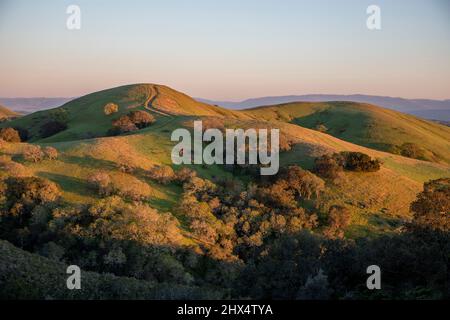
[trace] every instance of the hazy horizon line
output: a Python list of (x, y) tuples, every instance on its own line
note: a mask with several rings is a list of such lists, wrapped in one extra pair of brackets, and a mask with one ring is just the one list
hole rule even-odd
[[(304, 94), (292, 94), (260, 96), (255, 96), (247, 98), (241, 99), (222, 99), (208, 98), (188, 95), (195, 100), (201, 99), (216, 102), (236, 103), (243, 102), (258, 99), (283, 97), (308, 96), (367, 96), (389, 98), (395, 99), (412, 100), (426, 100), (439, 101), (443, 102), (446, 101), (450, 101), (450, 98), (438, 99), (440, 98), (410, 98), (399, 96), (380, 95), (359, 93), (351, 94), (327, 93), (308, 93)], [(76, 96), (11, 96), (0, 96), (0, 99), (75, 99), (83, 97), (90, 94), (90, 93), (87, 93), (82, 95)], [(95, 94), (96, 91), (90, 92)]]
[[(270, 95), (252, 96), (246, 98), (236, 99), (225, 99), (205, 97), (200, 96), (192, 95), (186, 92), (170, 87), (172, 89), (180, 92), (186, 94), (194, 99), (201, 99), (205, 100), (225, 102), (234, 103), (257, 99), (268, 98), (286, 97), (295, 96), (315, 96), (313, 95), (322, 96), (368, 96), (390, 98), (396, 99), (413, 100), (424, 100), (445, 101), (449, 101), (450, 97), (446, 98), (426, 98), (422, 97), (410, 98), (398, 95), (392, 96), (394, 95), (373, 94), (365, 93), (299, 93), (277, 94)], [(65, 96), (61, 95), (55, 96), (0, 96), (0, 99), (75, 99), (97, 92), (127, 85), (120, 85), (117, 86), (100, 89), (79, 95), (75, 95)]]

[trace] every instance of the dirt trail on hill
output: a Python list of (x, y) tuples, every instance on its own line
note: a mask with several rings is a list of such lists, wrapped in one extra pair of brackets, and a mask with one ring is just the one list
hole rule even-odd
[(144, 105), (144, 108), (148, 110), (159, 114), (163, 116), (170, 117), (172, 117), (172, 115), (166, 112), (165, 112), (158, 110), (154, 107), (153, 108), (153, 103), (156, 99), (157, 98), (159, 93), (158, 91), (155, 87), (151, 86), (150, 89), (149, 95)]

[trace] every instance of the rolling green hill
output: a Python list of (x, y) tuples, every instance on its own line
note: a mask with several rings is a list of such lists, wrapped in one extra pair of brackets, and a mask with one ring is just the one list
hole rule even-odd
[[(327, 253), (318, 243), (330, 243), (330, 249), (342, 245), (336, 255), (348, 264), (346, 250), (357, 243), (402, 235), (402, 229), (413, 217), (410, 206), (422, 190), (424, 182), (450, 176), (450, 166), (442, 160), (449, 158), (447, 132), (437, 125), (372, 106), (348, 103), (294, 104), (241, 111), (231, 111), (201, 103), (168, 87), (156, 85), (131, 85), (97, 92), (72, 101), (58, 108), (39, 112), (16, 119), (1, 125), (18, 127), (28, 130), (32, 137), (29, 141), (20, 143), (0, 141), (0, 298), (124, 299), (261, 297), (258, 293), (235, 293), (234, 286), (263, 268), (250, 268), (267, 257), (277, 257), (268, 250), (288, 248), (298, 261), (308, 260), (296, 255)], [(286, 144), (280, 155), (280, 168), (304, 173), (284, 181), (283, 174), (266, 179), (237, 167), (218, 165), (185, 165), (196, 173), (183, 180), (178, 176), (180, 168), (171, 162), (171, 133), (178, 128), (193, 129), (193, 121), (200, 119), (219, 128), (278, 128)], [(341, 171), (335, 180), (312, 174), (315, 158), (344, 151), (363, 153), (380, 162), (382, 167), (376, 172)], [(116, 136), (107, 136), (111, 121), (135, 109), (147, 110), (156, 118), (155, 122), (143, 129)], [(398, 144), (411, 141), (427, 149), (438, 162), (425, 161), (381, 151), (380, 141)], [(83, 271), (83, 290), (65, 290), (65, 269), (69, 263), (79, 265)], [(65, 121), (67, 129), (46, 138), (41, 137), (41, 127), (52, 120)], [(334, 207), (347, 221), (338, 234), (333, 234), (331, 212)], [(58, 155), (53, 157), (46, 155), (37, 160), (26, 155), (38, 146), (46, 153), (49, 147), (56, 148)], [(312, 196), (289, 196), (295, 183), (306, 184), (306, 189), (318, 191)], [(153, 174), (152, 169), (174, 169), (169, 179)], [(119, 112), (107, 115), (104, 108), (109, 102), (119, 105)], [(312, 129), (319, 123), (330, 130), (326, 133)], [(378, 247), (384, 257), (389, 238)], [(286, 245), (277, 245), (285, 236), (292, 237)], [(296, 284), (295, 291), (307, 281), (307, 276)], [(304, 270), (302, 261), (298, 270), (289, 274), (299, 274)], [(397, 254), (391, 248), (389, 252), (397, 263)], [(415, 255), (399, 249), (409, 259)], [(295, 243), (306, 246), (304, 250), (291, 245)], [(340, 273), (331, 268), (330, 275)], [(269, 270), (270, 278), (277, 273)], [(402, 132), (396, 141), (396, 131)], [(280, 261), (272, 263), (278, 269)], [(368, 252), (363, 245), (360, 252)]]
[[(116, 168), (120, 157), (125, 154), (134, 161), (135, 165), (145, 171), (155, 165), (171, 165), (170, 152), (174, 143), (170, 141), (170, 133), (178, 127), (190, 127), (194, 119), (220, 119), (226, 127), (276, 127), (293, 142), (292, 151), (283, 153), (281, 157), (282, 165), (297, 164), (307, 169), (311, 169), (315, 158), (326, 153), (345, 151), (359, 151), (384, 161), (384, 166), (380, 172), (372, 174), (372, 182), (376, 180), (377, 184), (367, 183), (366, 176), (356, 173), (347, 173), (348, 182), (333, 188), (335, 202), (355, 202), (355, 212), (365, 214), (378, 211), (384, 208), (398, 216), (409, 216), (409, 205), (425, 181), (449, 175), (449, 169), (447, 165), (416, 160), (375, 150), (388, 149), (386, 145), (413, 142), (428, 150), (436, 158), (449, 160), (450, 129), (442, 126), (389, 110), (365, 104), (336, 102), (324, 103), (296, 103), (238, 111), (231, 111), (198, 102), (186, 95), (164, 86), (148, 84), (126, 86), (100, 91), (74, 100), (56, 109), (41, 111), (12, 121), (7, 125), (23, 127), (30, 131), (32, 136), (31, 142), (56, 147), (62, 154), (57, 161), (46, 161), (26, 164), (35, 174), (49, 178), (62, 186), (67, 200), (73, 202), (93, 202), (98, 199), (89, 190), (86, 180), (92, 173), (101, 169), (109, 171), (119, 179), (127, 179)], [(156, 117), (156, 123), (148, 128), (124, 136), (104, 137), (111, 126), (111, 120), (136, 108), (149, 110)], [(141, 175), (133, 177), (147, 182), (154, 190), (152, 205), (163, 210), (173, 210), (181, 191), (178, 187), (156, 185)], [(65, 117), (69, 129), (44, 139), (39, 136), (39, 127), (53, 117)], [(204, 167), (195, 168), (206, 178), (230, 175), (221, 166)], [(27, 144), (15, 145), (11, 144), (4, 152), (17, 158)], [(109, 101), (118, 104), (120, 109), (115, 115), (105, 115), (103, 108)], [(357, 199), (363, 200), (370, 197), (370, 205), (365, 209), (358, 208)], [(319, 123), (329, 128), (326, 134), (312, 129)], [(354, 188), (355, 181), (364, 187)]]
[[(8, 126), (26, 128), (31, 134), (30, 142), (51, 142), (77, 140), (105, 136), (111, 127), (111, 121), (132, 110), (139, 109), (147, 109), (157, 118), (187, 115), (195, 115), (223, 117), (247, 117), (237, 112), (228, 110), (198, 102), (186, 95), (164, 86), (151, 84), (137, 84), (124, 86), (93, 93), (73, 100), (58, 108), (36, 112), (3, 125), (3, 127)], [(48, 122), (55, 119), (66, 123), (69, 128), (53, 136), (43, 139), (40, 133), (42, 127)], [(120, 107), (118, 112), (108, 116), (104, 112), (104, 106), (109, 103), (115, 103)]]
[[(334, 204), (347, 205), (353, 211), (353, 226), (350, 230), (350, 236), (360, 236), (392, 229), (386, 221), (410, 218), (409, 205), (421, 190), (424, 181), (450, 176), (450, 170), (448, 166), (404, 157), (371, 149), (338, 139), (330, 135), (288, 123), (228, 118), (223, 123), (228, 127), (276, 127), (292, 141), (293, 149), (281, 154), (281, 166), (297, 164), (306, 169), (311, 169), (315, 158), (324, 154), (343, 151), (359, 151), (379, 159), (384, 163), (382, 169), (378, 172), (368, 174), (347, 172), (339, 184), (329, 186), (329, 192), (320, 200), (324, 208)], [(71, 203), (95, 203), (100, 198), (92, 192), (87, 181), (89, 177), (100, 170), (109, 173), (116, 181), (143, 181), (151, 187), (152, 195), (149, 205), (159, 210), (174, 212), (183, 189), (173, 184), (165, 185), (158, 184), (147, 178), (145, 172), (156, 165), (171, 165), (170, 152), (175, 143), (170, 140), (171, 131), (181, 127), (192, 128), (192, 121), (199, 118), (186, 116), (167, 117), (161, 116), (154, 125), (131, 135), (97, 138), (81, 140), (39, 143), (43, 146), (52, 146), (58, 149), (60, 155), (57, 160), (47, 160), (36, 163), (22, 162), (20, 155), (27, 144), (8, 144), (1, 153), (9, 155), (26, 166), (34, 175), (46, 178), (57, 183), (62, 188), (64, 199)], [(232, 177), (222, 166), (193, 166), (201, 177), (209, 179), (216, 177)], [(118, 164), (124, 154), (137, 169), (134, 173), (121, 173)], [(234, 176), (246, 182), (247, 177)], [(183, 222), (183, 217), (177, 216)], [(208, 116), (201, 119), (207, 120)]]
[(256, 118), (270, 121), (277, 120), (296, 124), (306, 128), (319, 129), (337, 138), (374, 149), (405, 155), (429, 161), (450, 163), (450, 128), (445, 126), (394, 111), (372, 105), (352, 102), (324, 102), (320, 103), (299, 102), (261, 107), (244, 110), (245, 113)]

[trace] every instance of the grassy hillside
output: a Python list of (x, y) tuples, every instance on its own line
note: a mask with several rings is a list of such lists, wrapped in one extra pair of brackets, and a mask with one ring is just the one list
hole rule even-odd
[[(54, 146), (62, 153), (58, 160), (24, 164), (37, 175), (48, 178), (62, 186), (67, 201), (81, 203), (93, 203), (99, 198), (92, 194), (87, 184), (87, 178), (99, 169), (109, 172), (118, 180), (136, 179), (151, 185), (153, 192), (151, 205), (160, 210), (172, 211), (182, 191), (180, 187), (156, 185), (142, 173), (156, 165), (171, 165), (170, 152), (174, 143), (170, 141), (170, 133), (178, 127), (191, 127), (192, 121), (201, 117), (206, 121), (219, 118), (225, 127), (276, 127), (293, 142), (292, 150), (281, 154), (281, 166), (297, 164), (307, 169), (312, 169), (314, 159), (322, 154), (343, 151), (361, 151), (384, 162), (383, 169), (371, 175), (369, 180), (365, 174), (346, 173), (347, 178), (332, 188), (332, 199), (322, 201), (346, 203), (353, 207), (358, 216), (372, 213), (389, 212), (394, 216), (409, 216), (409, 204), (421, 189), (424, 181), (450, 175), (448, 165), (434, 164), (374, 150), (385, 149), (387, 144), (400, 144), (406, 141), (424, 145), (442, 159), (450, 158), (446, 148), (450, 142), (450, 129), (392, 111), (373, 106), (353, 103), (298, 103), (252, 109), (241, 112), (230, 111), (198, 102), (188, 96), (164, 86), (144, 84), (119, 87), (94, 93), (72, 101), (59, 108), (35, 113), (13, 121), (9, 125), (21, 126), (31, 131), (32, 141), (43, 146)], [(114, 137), (103, 137), (111, 126), (111, 120), (136, 108), (150, 110), (157, 120), (151, 127), (127, 135)], [(68, 129), (44, 140), (39, 137), (39, 126), (55, 113), (64, 113), (68, 122)], [(123, 155), (128, 156), (141, 171), (133, 176), (119, 172), (118, 163)], [(194, 167), (205, 178), (231, 175), (220, 166)], [(2, 153), (11, 155), (21, 162), (20, 154), (26, 144), (16, 145), (10, 144)], [(111, 101), (119, 105), (119, 112), (108, 116), (103, 113), (103, 106)], [(327, 133), (310, 130), (318, 123), (323, 123), (329, 129)]]
[(0, 120), (12, 117), (18, 116), (19, 115), (15, 112), (1, 105), (0, 106)]
[[(405, 132), (402, 138), (430, 144), (445, 160), (448, 141), (443, 141), (447, 132), (437, 125), (429, 130), (429, 123), (406, 117), (402, 122), (399, 113), (383, 115), (384, 109), (356, 104), (311, 104), (303, 108), (293, 105), (234, 112), (197, 102), (185, 95), (163, 86), (149, 85), (132, 85), (101, 91), (72, 101), (59, 108), (40, 112), (11, 121), (8, 125), (30, 130), (31, 141), (20, 143), (0, 142), (0, 298), (123, 298), (292, 298), (319, 268), (331, 276), (341, 274), (341, 266), (364, 266), (352, 272), (364, 275), (368, 256), (380, 262), (378, 254), (367, 249), (374, 240), (376, 250), (391, 263), (414, 271), (422, 265), (421, 250), (400, 229), (412, 219), (411, 205), (427, 181), (450, 176), (449, 164), (418, 160), (378, 150), (380, 139), (395, 139), (390, 127), (411, 128), (411, 137)], [(175, 142), (170, 141), (171, 132), (179, 128), (193, 129), (193, 121), (202, 119), (206, 126), (225, 128), (278, 128), (285, 143), (280, 158), (281, 170), (296, 164), (302, 168), (290, 168), (291, 181), (282, 174), (266, 179), (246, 168), (217, 165), (186, 165), (198, 175), (178, 176), (180, 166), (173, 166), (170, 155)], [(381, 162), (381, 169), (374, 172), (341, 171), (336, 178), (322, 178), (311, 173), (316, 157), (343, 151), (361, 152)], [(155, 122), (143, 129), (116, 136), (106, 136), (112, 120), (135, 109), (147, 110), (156, 118)], [(83, 287), (88, 291), (72, 292), (64, 289), (66, 264), (77, 264), (84, 270)], [(439, 275), (435, 283), (442, 283), (443, 272), (441, 254), (426, 258), (439, 263), (433, 268), (423, 267), (419, 279), (405, 288), (428, 282), (420, 277)], [(327, 120), (326, 126), (332, 131), (345, 125), (344, 139), (309, 128), (302, 121), (317, 123), (308, 116)], [(41, 126), (54, 118), (67, 122), (67, 129), (47, 138), (41, 137)], [(46, 156), (36, 160), (27, 156), (36, 146), (57, 148), (58, 156)], [(347, 296), (350, 288), (356, 292), (359, 285), (335, 285), (335, 279), (330, 278), (338, 297)], [(151, 171), (162, 168), (175, 170), (166, 181)], [(109, 103), (118, 104), (119, 112), (105, 115), (104, 106)], [(333, 267), (321, 252), (332, 254), (336, 249)], [(309, 197), (293, 190), (299, 186), (311, 192)], [(352, 141), (377, 142), (373, 148)], [(290, 279), (284, 283), (285, 274), (295, 275), (295, 285)], [(342, 254), (348, 250), (361, 250), (353, 255)], [(367, 123), (375, 124), (367, 136)], [(426, 137), (421, 140), (416, 136), (421, 130)], [(416, 296), (405, 289), (405, 297)], [(286, 273), (278, 273), (281, 264)], [(431, 291), (419, 296), (433, 296)], [(274, 281), (273, 289), (266, 286)]]
[(367, 104), (348, 102), (324, 102), (320, 103), (298, 102), (271, 106), (254, 108), (243, 111), (247, 114), (259, 119), (264, 119), (269, 121), (278, 120), (296, 124), (307, 128), (325, 130), (329, 134), (340, 139), (378, 150), (401, 154), (403, 144), (412, 143), (419, 148), (419, 158), (430, 161), (450, 163), (450, 128), (445, 126), (394, 111)]
[[(74, 203), (94, 203), (99, 197), (92, 193), (87, 183), (88, 177), (100, 170), (108, 172), (119, 184), (128, 181), (144, 182), (151, 187), (152, 193), (150, 204), (159, 210), (173, 212), (182, 191), (181, 187), (173, 185), (159, 185), (149, 179), (144, 173), (155, 165), (171, 165), (170, 153), (174, 142), (169, 141), (171, 132), (180, 127), (192, 128), (192, 121), (199, 118), (217, 120), (226, 127), (276, 127), (293, 143), (293, 149), (281, 155), (281, 166), (297, 164), (306, 169), (312, 169), (314, 159), (324, 154), (343, 151), (360, 151), (383, 161), (382, 171), (366, 174), (347, 172), (338, 185), (330, 185), (328, 195), (322, 199), (324, 207), (337, 203), (348, 205), (354, 212), (354, 224), (366, 227), (372, 223), (370, 216), (380, 214), (387, 219), (409, 218), (409, 205), (427, 180), (450, 176), (448, 165), (421, 161), (375, 150), (389, 149), (387, 145), (413, 142), (432, 152), (433, 157), (449, 160), (450, 129), (442, 126), (392, 111), (365, 104), (335, 102), (325, 103), (297, 103), (252, 109), (240, 112), (230, 111), (198, 102), (188, 96), (164, 86), (143, 84), (125, 86), (97, 92), (72, 101), (59, 108), (35, 113), (13, 121), (8, 126), (14, 125), (28, 129), (32, 136), (31, 142), (57, 148), (61, 156), (56, 160), (35, 163), (24, 162), (20, 155), (27, 144), (9, 144), (2, 152), (22, 163), (36, 175), (50, 179), (62, 187), (65, 200)], [(111, 127), (111, 120), (136, 108), (149, 110), (157, 119), (151, 127), (130, 134), (114, 137), (103, 137)], [(68, 129), (53, 136), (43, 139), (39, 135), (39, 126), (50, 118), (61, 113), (67, 119)], [(203, 177), (208, 179), (231, 175), (221, 166), (195, 166), (195, 170)], [(132, 174), (120, 172), (118, 164), (124, 155), (139, 169)], [(119, 112), (105, 116), (103, 108), (109, 102), (119, 104)], [(329, 128), (326, 134), (312, 129), (319, 123)], [(235, 177), (247, 182), (246, 177)]]
[[(142, 109), (147, 109), (157, 118), (185, 115), (200, 115), (222, 117), (246, 117), (238, 113), (201, 103), (186, 95), (164, 86), (149, 84), (137, 84), (124, 86), (93, 93), (73, 100), (57, 108), (34, 113), (0, 126), (11, 126), (25, 128), (31, 133), (31, 142), (53, 142), (85, 139), (104, 136), (111, 127), (111, 121), (118, 118), (131, 110)], [(54, 119), (63, 121), (68, 125), (67, 129), (53, 136), (43, 139), (40, 133), (43, 125)], [(107, 116), (104, 112), (104, 106), (109, 103), (116, 103), (119, 107), (119, 112)]]
[[(390, 220), (406, 219), (410, 218), (409, 205), (414, 199), (417, 193), (421, 191), (423, 182), (450, 175), (449, 166), (411, 159), (362, 147), (316, 131), (281, 122), (268, 122), (253, 120), (225, 119), (224, 124), (230, 127), (251, 127), (274, 126), (279, 128), (293, 143), (292, 151), (281, 153), (281, 166), (297, 164), (306, 169), (312, 169), (314, 159), (322, 154), (343, 151), (359, 151), (381, 160), (384, 164), (381, 171), (367, 174), (347, 172), (338, 185), (329, 185), (329, 192), (321, 199), (324, 210), (332, 204), (344, 204), (353, 210), (354, 231), (353, 235), (358, 236), (393, 228), (385, 223)], [(145, 173), (154, 165), (171, 165), (170, 153), (174, 142), (170, 142), (170, 135), (173, 130), (180, 127), (192, 128), (192, 121), (199, 117), (178, 116), (180, 117), (162, 117), (152, 126), (133, 135), (88, 139), (81, 141), (66, 141), (40, 144), (44, 146), (55, 146), (61, 154), (57, 160), (47, 160), (36, 163), (23, 162), (20, 155), (27, 144), (8, 144), (3, 150), (3, 154), (11, 155), (15, 160), (22, 163), (36, 175), (52, 180), (62, 187), (64, 198), (71, 203), (93, 203), (99, 200), (98, 195), (92, 193), (87, 181), (90, 176), (100, 170), (107, 172), (117, 181), (140, 181), (150, 185), (152, 192), (150, 205), (158, 210), (174, 212), (182, 192), (182, 188), (175, 185), (160, 185), (147, 178)], [(192, 166), (201, 176), (209, 179), (231, 176), (222, 166)], [(120, 172), (118, 163), (125, 154), (137, 169), (132, 174)], [(236, 176), (235, 178), (246, 180), (246, 176)], [(385, 221), (373, 220), (374, 215)], [(184, 217), (179, 217), (182, 222)]]

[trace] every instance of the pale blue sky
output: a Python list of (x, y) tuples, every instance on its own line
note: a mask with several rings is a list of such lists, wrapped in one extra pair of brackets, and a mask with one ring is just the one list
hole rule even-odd
[[(0, 0), (0, 96), (76, 96), (110, 87), (132, 83), (149, 82), (165, 84), (191, 95), (205, 98), (235, 100), (259, 96), (291, 94), (324, 93), (348, 94), (357, 93), (396, 96), (411, 98), (450, 98), (450, 1), (444, 0), (341, 0), (297, 1), (291, 0), (97, 0)], [(366, 9), (371, 3), (381, 6), (382, 31), (369, 31), (366, 26)], [(66, 6), (76, 4), (81, 7), (82, 20), (81, 31), (66, 30)]]

